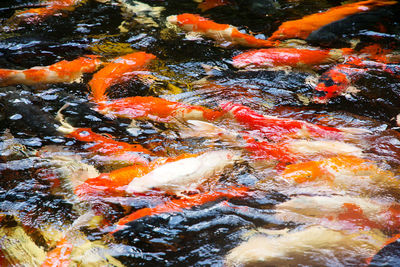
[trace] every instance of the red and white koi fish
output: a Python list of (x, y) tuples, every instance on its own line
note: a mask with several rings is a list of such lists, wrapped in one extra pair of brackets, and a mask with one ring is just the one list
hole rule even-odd
[(295, 68), (314, 68), (320, 65), (333, 63), (341, 58), (341, 54), (339, 50), (316, 50), (306, 49), (284, 48), (271, 48), (267, 49), (263, 49), (247, 51), (234, 57), (232, 65), (237, 68), (269, 68), (287, 66)]
[(79, 80), (83, 73), (93, 73), (102, 63), (98, 56), (94, 55), (87, 55), (71, 61), (63, 60), (52, 65), (43, 67), (34, 67), (29, 69), (23, 70), (0, 69), (0, 85), (3, 86), (18, 84), (32, 85), (42, 83), (61, 83), (66, 82), (70, 83)]
[(203, 0), (202, 2), (198, 4), (198, 8), (201, 9), (202, 12), (204, 12), (210, 9), (220, 6), (222, 6), (230, 4), (230, 2), (226, 0)]
[(342, 130), (331, 127), (323, 126), (310, 123), (298, 120), (280, 118), (257, 113), (248, 107), (238, 104), (229, 102), (219, 105), (223, 110), (232, 114), (236, 121), (254, 133), (268, 140), (278, 141), (282, 141), (289, 138), (304, 137), (310, 136), (319, 138), (338, 139), (343, 138), (344, 134)]
[(317, 30), (324, 26), (349, 16), (355, 14), (372, 10), (378, 7), (384, 6), (393, 5), (397, 3), (397, 1), (383, 0), (368, 0), (354, 3), (344, 4), (344, 5), (331, 8), (324, 12), (314, 14), (306, 16), (301, 19), (286, 22), (282, 23), (280, 27), (272, 35), (268, 40), (272, 42), (279, 40), (283, 40), (295, 38), (300, 39), (306, 39), (312, 32)]
[(209, 202), (215, 201), (221, 198), (228, 198), (242, 197), (246, 196), (250, 194), (248, 187), (231, 187), (223, 190), (211, 192), (195, 194), (190, 196), (190, 198), (174, 199), (170, 201), (152, 208), (145, 208), (138, 210), (131, 214), (119, 220), (116, 225), (116, 229), (111, 232), (114, 233), (125, 228), (125, 225), (130, 222), (137, 220), (143, 217), (155, 215), (165, 213), (180, 212), (184, 209), (188, 209), (193, 207), (202, 205)]
[(291, 221), (298, 223), (313, 223), (323, 224), (344, 230), (364, 230), (377, 229), (390, 232), (397, 231), (400, 224), (400, 205), (387, 202), (381, 202), (375, 201), (365, 198), (345, 196), (297, 196), (276, 206), (278, 220)]
[(239, 45), (247, 47), (269, 47), (274, 46), (274, 43), (269, 41), (257, 38), (251, 35), (242, 33), (235, 27), (231, 25), (227, 24), (218, 24), (213, 21), (198, 15), (185, 13), (185, 14), (176, 15), (167, 17), (168, 22), (178, 26), (184, 30), (188, 32), (192, 32), (201, 34), (207, 37), (215, 40), (225, 46), (234, 45)]
[(66, 12), (69, 12), (74, 10), (76, 6), (84, 2), (86, 0), (48, 0), (43, 2), (45, 7), (29, 9), (24, 11), (16, 12), (13, 17), (10, 18), (8, 24), (12, 25), (19, 24), (22, 22), (29, 24), (36, 24), (44, 20), (48, 17), (56, 15), (61, 15)]
[(180, 194), (181, 192), (195, 190), (197, 189), (199, 185), (216, 176), (223, 170), (229, 166), (232, 166), (240, 157), (239, 153), (233, 151), (225, 150), (223, 151), (215, 151), (207, 152), (195, 157), (191, 157), (165, 164), (155, 169), (142, 177), (133, 179), (126, 188), (126, 192), (131, 193), (141, 193), (146, 192), (154, 188), (156, 188), (170, 194)]
[(103, 69), (94, 74), (92, 80), (88, 83), (91, 89), (93, 100), (96, 102), (106, 101), (106, 91), (110, 86), (121, 82), (130, 78), (135, 75), (134, 71), (139, 71), (144, 70), (152, 60), (156, 58), (153, 54), (142, 52), (136, 52), (119, 57), (115, 59), (110, 63), (106, 65)]

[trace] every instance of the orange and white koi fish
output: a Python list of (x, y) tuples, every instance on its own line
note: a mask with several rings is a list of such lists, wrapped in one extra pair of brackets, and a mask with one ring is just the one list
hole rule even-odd
[[(314, 225), (299, 231), (271, 231), (261, 229), (259, 235), (252, 236), (249, 240), (244, 242), (229, 252), (226, 257), (225, 265), (230, 267), (237, 266), (295, 266), (299, 264), (306, 266), (326, 266), (334, 262), (341, 264), (344, 262), (350, 262), (358, 266), (363, 266), (366, 259), (374, 255), (385, 242), (387, 238), (383, 233), (377, 230), (373, 231), (342, 231)], [(357, 260), (353, 257), (357, 254)]]
[(298, 120), (286, 119), (260, 114), (245, 106), (238, 104), (229, 102), (219, 105), (223, 110), (232, 114), (236, 121), (237, 121), (255, 134), (267, 139), (275, 141), (281, 141), (289, 138), (304, 137), (309, 136), (321, 138), (335, 139), (339, 139), (343, 138), (344, 134), (342, 130), (331, 127), (323, 126), (318, 125)]
[(91, 89), (93, 100), (96, 102), (106, 101), (106, 91), (110, 86), (114, 84), (119, 83), (130, 78), (135, 75), (133, 72), (136, 71), (144, 70), (151, 61), (156, 58), (153, 54), (142, 52), (136, 52), (119, 57), (115, 59), (101, 70), (94, 74), (92, 80), (88, 83)]
[(327, 11), (306, 16), (301, 19), (290, 21), (284, 22), (272, 35), (268, 40), (269, 41), (273, 42), (273, 41), (290, 39), (294, 38), (301, 39), (306, 39), (312, 32), (317, 30), (324, 26), (357, 13), (366, 12), (382, 6), (394, 5), (398, 1), (382, 0), (369, 0), (351, 3), (329, 9)]
[(170, 194), (179, 194), (185, 191), (196, 190), (198, 186), (211, 178), (216, 176), (223, 170), (229, 166), (233, 166), (234, 162), (240, 159), (239, 153), (227, 150), (215, 151), (207, 152), (195, 157), (191, 157), (165, 164), (155, 169), (142, 177), (133, 179), (126, 188), (126, 192), (131, 193), (141, 193), (146, 192), (154, 188), (156, 188)]
[(342, 155), (340, 156), (327, 158), (320, 160), (287, 165), (281, 174), (281, 178), (286, 182), (293, 183), (299, 188), (300, 184), (309, 187), (310, 184), (324, 187), (337, 189), (341, 191), (346, 191), (363, 195), (384, 195), (389, 193), (394, 196), (398, 196), (400, 186), (400, 182), (392, 172), (384, 170), (378, 167), (374, 162), (354, 156), (348, 156)]
[(201, 120), (212, 121), (221, 118), (225, 113), (225, 112), (214, 110), (200, 106), (195, 106), (183, 103), (170, 101), (156, 97), (143, 97), (138, 96), (134, 97), (130, 97), (102, 102), (98, 103), (97, 110), (104, 115), (133, 119), (148, 119), (161, 122), (169, 122), (174, 119), (181, 120)]
[(210, 9), (220, 6), (222, 6), (230, 4), (230, 2), (226, 0), (203, 0), (200, 4), (199, 2), (198, 8), (201, 9), (202, 12), (204, 12)]
[(45, 261), (42, 263), (41, 267), (49, 267), (58, 266), (62, 267), (66, 266), (70, 266), (71, 262), (71, 261), (70, 257), (74, 246), (64, 237), (59, 241), (54, 249), (47, 253)]
[(185, 13), (185, 14), (176, 15), (167, 17), (167, 21), (174, 25), (176, 25), (188, 32), (192, 32), (201, 34), (207, 37), (215, 40), (220, 43), (224, 46), (237, 45), (248, 47), (269, 47), (274, 46), (274, 43), (269, 41), (257, 38), (251, 35), (242, 33), (235, 27), (231, 25), (227, 24), (218, 24), (211, 20), (205, 18), (198, 15)]
[(295, 68), (314, 68), (320, 65), (333, 63), (334, 62), (341, 58), (341, 54), (336, 52), (337, 50), (316, 50), (306, 49), (284, 48), (271, 48), (267, 49), (252, 50), (233, 57), (232, 65), (237, 68), (269, 68), (287, 66)]
[(59, 15), (63, 14), (65, 12), (74, 10), (76, 6), (84, 2), (86, 0), (48, 0), (43, 2), (46, 7), (29, 9), (21, 12), (17, 12), (14, 16), (10, 18), (9, 22), (15, 22), (18, 24), (22, 22), (29, 24), (35, 24), (41, 22), (45, 19), (50, 16)]
[(297, 196), (276, 206), (278, 220), (291, 221), (298, 223), (325, 223), (327, 226), (332, 225), (333, 227), (345, 230), (362, 230), (377, 229), (390, 232), (397, 231), (400, 224), (400, 205), (387, 202), (380, 202), (365, 198), (345, 196)]
[(227, 198), (244, 197), (250, 194), (248, 187), (230, 187), (232, 188), (221, 189), (218, 191), (203, 193), (192, 195), (188, 198), (177, 199), (173, 199), (170, 201), (152, 208), (145, 208), (138, 210), (131, 214), (119, 220), (116, 225), (116, 229), (111, 232), (114, 233), (125, 228), (125, 225), (130, 222), (137, 220), (143, 217), (155, 215), (165, 213), (180, 212), (184, 209), (188, 209), (197, 206), (202, 205), (209, 202), (215, 201), (221, 198)]
[(43, 67), (34, 67), (29, 69), (23, 70), (0, 69), (0, 85), (3, 86), (18, 84), (32, 85), (42, 83), (61, 83), (66, 82), (70, 83), (79, 80), (83, 73), (90, 73), (95, 71), (102, 63), (98, 56), (94, 55), (86, 55), (88, 56), (81, 57), (72, 61), (63, 60), (52, 65)]
[(75, 188), (74, 194), (83, 199), (114, 196), (122, 196), (126, 195), (125, 189), (132, 180), (142, 177), (159, 167), (165, 164), (177, 161), (184, 159), (199, 156), (196, 154), (183, 154), (176, 157), (172, 157), (168, 158), (164, 157), (158, 158), (146, 164), (136, 164), (118, 169), (107, 173), (103, 173), (95, 177), (89, 178)]

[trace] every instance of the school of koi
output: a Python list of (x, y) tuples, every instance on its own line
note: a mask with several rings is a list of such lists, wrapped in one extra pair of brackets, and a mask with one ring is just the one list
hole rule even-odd
[[(0, 86), (23, 85), (32, 86), (50, 83), (70, 83), (82, 80), (82, 75), (93, 73), (88, 84), (90, 95), (88, 100), (94, 104), (95, 111), (111, 119), (120, 118), (136, 121), (148, 120), (158, 123), (175, 124), (181, 134), (223, 141), (226, 147), (168, 157), (139, 144), (117, 141), (110, 135), (95, 133), (92, 129), (75, 127), (64, 118), (63, 110), (68, 107), (68, 103), (57, 113), (58, 131), (66, 137), (85, 143), (85, 149), (96, 157), (120, 163), (126, 166), (101, 173), (96, 170), (86, 171), (70, 185), (75, 196), (82, 202), (92, 205), (93, 215), (101, 216), (103, 211), (95, 203), (111, 197), (122, 199), (137, 196), (156, 196), (158, 205), (142, 208), (114, 221), (103, 220), (100, 225), (109, 236), (130, 228), (127, 224), (144, 217), (160, 214), (178, 212), (221, 199), (254, 197), (273, 183), (275, 188), (291, 198), (276, 206), (276, 219), (301, 224), (303, 228), (287, 232), (277, 232), (262, 230), (229, 252), (224, 259), (227, 266), (279, 265), (290, 259), (292, 263), (315, 265), (314, 254), (324, 254), (328, 250), (341, 255), (350, 250), (358, 250), (359, 261), (366, 265), (381, 248), (393, 241), (392, 237), (399, 233), (400, 209), (398, 202), (400, 183), (395, 173), (380, 167), (381, 163), (369, 158), (359, 141), (366, 130), (350, 128), (338, 128), (301, 120), (264, 115), (264, 111), (251, 108), (240, 101), (221, 101), (215, 109), (151, 96), (134, 96), (114, 99), (109, 96), (114, 85), (121, 84), (137, 77), (154, 78), (151, 70), (158, 57), (148, 52), (133, 52), (107, 60), (98, 55), (84, 55), (72, 61), (63, 60), (51, 65), (22, 70), (0, 69)], [(312, 44), (311, 37), (333, 23), (385, 7), (397, 5), (397, 1), (381, 0), (368, 0), (344, 4), (297, 20), (286, 21), (266, 40), (242, 32), (233, 25), (220, 24), (199, 15), (186, 13), (167, 17), (163, 23), (213, 40), (218, 45), (226, 49), (233, 46), (253, 48), (231, 58), (233, 68), (250, 71), (259, 69), (280, 70), (304, 70), (312, 72), (324, 70), (314, 87), (315, 93), (311, 101), (318, 104), (326, 104), (333, 98), (348, 93), (348, 89), (365, 73), (372, 70), (384, 73), (396, 79), (400, 78), (400, 61), (395, 48), (381, 48), (377, 44), (367, 45), (362, 48), (324, 48), (308, 46), (293, 48), (290, 42), (296, 38)], [(51, 16), (68, 13), (86, 2), (79, 0), (50, 0), (41, 7), (17, 12), (8, 21), (7, 30), (11, 30), (21, 24), (38, 24)], [(277, 177), (260, 181), (254, 186), (220, 182), (218, 178), (242, 161), (258, 170), (271, 165)], [(61, 235), (42, 260), (41, 266), (66, 266), (75, 262), (78, 248), (70, 234), (80, 222)], [(204, 0), (198, 6), (203, 12), (219, 6), (229, 5), (231, 1), (216, 1)], [(322, 194), (312, 194), (313, 190)]]

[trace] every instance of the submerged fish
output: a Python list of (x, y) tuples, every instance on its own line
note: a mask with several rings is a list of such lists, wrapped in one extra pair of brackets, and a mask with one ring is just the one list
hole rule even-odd
[(221, 198), (226, 198), (243, 197), (250, 194), (248, 187), (230, 187), (232, 188), (220, 189), (218, 191), (202, 193), (192, 195), (188, 198), (176, 199), (172, 199), (171, 201), (164, 203), (152, 208), (145, 208), (138, 210), (127, 216), (119, 220), (116, 224), (116, 229), (112, 230), (112, 234), (125, 228), (127, 223), (134, 221), (143, 217), (165, 213), (179, 212), (184, 209), (188, 209), (197, 206), (202, 205), (209, 202), (215, 201)]
[(314, 68), (320, 65), (333, 63), (334, 62), (341, 58), (341, 54), (339, 50), (317, 50), (307, 49), (285, 48), (271, 48), (269, 49), (262, 49), (245, 52), (234, 57), (232, 65), (237, 68), (269, 68), (286, 66), (296, 68)]
[(54, 83), (73, 82), (79, 80), (83, 73), (93, 73), (103, 62), (99, 58), (99, 56), (93, 55), (87, 55), (71, 61), (63, 60), (52, 65), (43, 67), (34, 67), (29, 69), (23, 70), (0, 69), (0, 85), (3, 86), (18, 84), (32, 85), (42, 83)]
[(8, 24), (12, 26), (20, 24), (22, 22), (29, 24), (36, 24), (43, 21), (49, 16), (60, 15), (64, 13), (64, 12), (73, 11), (77, 5), (85, 2), (87, 0), (47, 0), (42, 2), (44, 3), (45, 7), (29, 9), (28, 10), (16, 12), (13, 17), (9, 18)]
[(342, 130), (331, 127), (323, 126), (310, 123), (298, 120), (280, 118), (261, 114), (243, 105), (228, 102), (220, 105), (223, 110), (232, 114), (236, 121), (254, 133), (268, 140), (278, 141), (282, 141), (289, 138), (296, 138), (309, 136), (322, 138), (335, 139), (341, 139), (345, 136)]
[(168, 22), (178, 26), (184, 30), (188, 32), (192, 32), (201, 34), (207, 37), (215, 40), (221, 44), (225, 46), (235, 45), (239, 45), (247, 47), (270, 47), (274, 45), (274, 43), (266, 40), (256, 38), (254, 36), (242, 33), (235, 27), (227, 24), (218, 24), (213, 21), (198, 15), (185, 13), (185, 14), (176, 15), (167, 17)]
[[(310, 226), (303, 230), (287, 232), (278, 236), (273, 234), (265, 236), (266, 234), (254, 236), (229, 252), (226, 257), (226, 266), (295, 266), (301, 261), (302, 265), (311, 266), (315, 266), (328, 265), (333, 262), (340, 265), (346, 265), (346, 258), (356, 265), (362, 265), (370, 257), (375, 254), (386, 240), (386, 236), (381, 231), (365, 231), (351, 232), (334, 230), (319, 226)], [(354, 263), (354, 255), (357, 255), (358, 260)]]
[(273, 41), (290, 39), (294, 38), (303, 39), (305, 40), (312, 32), (317, 30), (324, 26), (347, 17), (348, 16), (355, 14), (372, 10), (378, 7), (383, 6), (393, 5), (397, 3), (397, 1), (383, 0), (368, 0), (354, 3), (345, 4), (341, 6), (334, 7), (324, 12), (314, 14), (306, 16), (301, 19), (284, 22), (272, 35), (268, 40), (269, 41), (273, 42)]

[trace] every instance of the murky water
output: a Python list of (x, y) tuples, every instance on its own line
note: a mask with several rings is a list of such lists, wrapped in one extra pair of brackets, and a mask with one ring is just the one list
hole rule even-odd
[[(98, 113), (91, 99), (88, 84), (94, 74), (85, 74), (80, 82), (52, 84), (4, 86), (0, 88), (0, 199), (0, 265), (40, 265), (64, 234), (76, 248), (73, 261), (88, 265), (81, 257), (92, 259), (98, 265), (151, 266), (221, 266), (227, 263), (227, 255), (256, 236), (270, 238), (277, 248), (285, 242), (279, 240), (321, 226), (342, 236), (331, 245), (308, 251), (301, 245), (305, 238), (293, 241), (296, 251), (261, 262), (261, 265), (284, 266), (337, 266), (362, 265), (378, 251), (388, 239), (398, 233), (398, 215), (391, 217), (381, 210), (365, 213), (368, 223), (358, 218), (349, 219), (344, 206), (328, 215), (310, 215), (289, 211), (287, 217), (282, 205), (300, 196), (317, 197), (332, 197), (343, 196), (397, 208), (400, 195), (396, 187), (400, 163), (400, 138), (396, 117), (400, 112), (400, 81), (395, 75), (371, 69), (366, 71), (353, 85), (358, 91), (333, 98), (326, 105), (311, 102), (316, 93), (311, 82), (332, 66), (324, 66), (316, 71), (279, 69), (257, 70), (236, 70), (231, 58), (249, 49), (242, 47), (224, 48), (211, 39), (188, 36), (167, 26), (165, 17), (182, 13), (198, 13), (217, 22), (231, 24), (262, 39), (269, 37), (284, 21), (296, 19), (340, 5), (340, 1), (237, 1), (202, 12), (195, 1), (141, 1), (152, 7), (162, 7), (161, 15), (132, 14), (132, 0), (102, 2), (90, 1), (61, 16), (50, 17), (36, 25), (22, 24), (14, 28), (4, 28), (0, 35), (0, 68), (19, 69), (50, 65), (62, 60), (72, 60), (87, 54), (100, 55), (105, 60), (138, 51), (154, 54), (158, 58), (148, 67), (150, 76), (139, 76), (111, 87), (108, 94), (111, 99), (135, 96), (154, 96), (218, 110), (221, 103), (232, 102), (247, 106), (259, 113), (344, 129), (347, 133), (344, 138), (327, 146), (338, 146), (339, 142), (356, 151), (349, 154), (366, 160), (374, 169), (363, 170), (364, 163), (349, 158), (347, 164), (327, 168), (323, 171), (335, 173), (339, 185), (331, 186), (322, 174), (322, 182), (297, 184), (282, 180), (285, 165), (315, 161), (323, 167), (322, 161), (338, 155), (328, 149), (310, 155), (294, 154), (299, 160), (276, 167), (276, 160), (256, 161), (246, 149), (242, 139), (236, 142), (221, 140), (220, 136), (186, 131), (179, 121), (165, 123), (139, 119), (133, 129), (129, 119), (111, 118)], [(113, 233), (116, 222), (133, 212), (176, 200), (181, 197), (163, 193), (108, 195), (83, 199), (74, 194), (74, 181), (83, 180), (91, 168), (105, 174), (128, 164), (102, 159), (88, 150), (88, 144), (65, 136), (56, 129), (61, 125), (56, 118), (58, 110), (68, 103), (62, 113), (68, 123), (77, 128), (91, 128), (94, 132), (112, 136), (116, 140), (142, 146), (154, 153), (148, 159), (217, 150), (244, 151), (240, 161), (227, 169), (213, 181), (189, 193), (189, 197), (199, 192), (217, 191), (232, 186), (247, 186), (251, 193), (244, 196), (221, 198), (177, 212), (168, 212), (144, 217), (128, 223), (124, 229)], [(400, 20), (394, 14), (399, 10), (398, 4), (392, 8), (383, 8), (377, 16), (387, 31), (377, 32), (374, 26), (362, 24), (351, 31), (346, 28), (339, 28), (335, 42), (329, 44), (330, 48), (350, 47), (350, 39), (359, 40), (358, 46), (377, 43), (399, 54)], [(0, 4), (0, 21), (4, 27), (17, 9), (41, 6), (39, 1), (3, 0)], [(228, 117), (214, 124), (228, 131), (243, 134), (246, 127)], [(382, 258), (399, 262), (397, 249), (393, 244), (377, 255), (376, 266), (384, 266)], [(104, 218), (100, 221), (93, 220), (75, 228), (77, 218), (91, 212)], [(379, 229), (370, 224), (370, 220), (384, 226)], [(313, 141), (311, 137), (302, 137), (302, 141)], [(349, 214), (358, 215), (357, 210), (349, 210)], [(360, 239), (366, 243), (349, 242)], [(311, 239), (309, 246), (315, 245)]]

